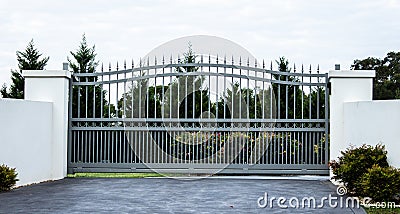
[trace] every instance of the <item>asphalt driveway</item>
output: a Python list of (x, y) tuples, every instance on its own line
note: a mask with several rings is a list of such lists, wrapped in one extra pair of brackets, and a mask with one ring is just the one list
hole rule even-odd
[[(293, 178), (273, 177), (213, 177), (204, 179), (183, 180), (164, 178), (122, 179), (70, 178), (23, 187), (15, 189), (10, 192), (0, 194), (0, 213), (81, 213), (85, 212), (108, 213), (310, 213), (364, 213), (363, 209), (340, 207), (340, 198), (336, 191), (336, 187), (326, 179)], [(306, 197), (312, 197), (316, 199), (316, 206), (314, 209), (312, 201), (304, 201), (304, 208), (302, 201)], [(287, 208), (277, 206), (279, 196), (287, 200), (281, 202), (282, 206), (289, 206)], [(338, 196), (337, 200), (330, 201), (321, 199), (330, 195), (333, 199)], [(267, 192), (268, 204), (264, 201)], [(277, 198), (272, 201), (272, 207), (270, 202), (273, 197)], [(298, 198), (299, 204), (294, 198)]]

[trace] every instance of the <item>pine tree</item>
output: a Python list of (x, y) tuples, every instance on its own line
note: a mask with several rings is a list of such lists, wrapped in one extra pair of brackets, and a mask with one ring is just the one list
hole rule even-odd
[[(105, 99), (107, 91), (103, 90), (101, 86), (88, 85), (88, 86), (73, 86), (72, 107), (73, 111), (72, 113), (73, 117), (90, 118), (111, 117), (115, 112), (115, 108), (113, 104), (108, 105), (109, 102)], [(87, 43), (85, 33), (76, 52), (70, 52), (73, 57), (73, 59), (68, 58), (69, 65), (74, 73), (94, 73), (99, 63), (96, 59), (95, 46), (89, 47)], [(80, 77), (78, 81), (83, 82), (97, 82), (97, 77)], [(101, 105), (103, 105), (103, 115), (101, 115)], [(79, 112), (78, 109), (78, 104), (79, 106)]]
[(1, 89), (0, 92), (3, 98), (9, 98), (24, 99), (24, 78), (22, 75), (22, 70), (43, 70), (47, 63), (50, 57), (44, 57), (41, 59), (42, 54), (36, 49), (32, 38), (24, 52), (18, 51), (16, 52), (19, 70), (11, 70), (11, 77), (12, 83), (10, 86), (9, 90), (7, 90), (7, 86), (4, 84)]

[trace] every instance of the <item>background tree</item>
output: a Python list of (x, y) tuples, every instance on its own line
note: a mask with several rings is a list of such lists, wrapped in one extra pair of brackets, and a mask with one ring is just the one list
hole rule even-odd
[(376, 70), (376, 76), (373, 80), (373, 99), (378, 100), (396, 99), (400, 99), (400, 52), (389, 52), (384, 59), (369, 57), (365, 59), (360, 60), (356, 59), (350, 69), (359, 70)]
[(11, 70), (11, 77), (12, 83), (7, 91), (7, 86), (4, 84), (1, 89), (0, 92), (3, 98), (9, 98), (24, 99), (24, 78), (22, 75), (22, 70), (43, 70), (47, 63), (50, 57), (45, 57), (41, 58), (42, 54), (36, 49), (34, 44), (33, 39), (28, 43), (26, 48), (23, 52), (19, 51), (16, 52), (19, 70)]
[[(85, 86), (73, 86), (72, 117), (91, 118), (110, 117), (115, 116), (115, 107), (106, 100), (107, 91), (102, 89), (102, 87), (98, 85), (89, 85)], [(68, 58), (69, 65), (74, 73), (94, 73), (99, 63), (96, 60), (95, 46), (89, 47), (87, 43), (85, 33), (82, 37), (82, 40), (76, 52), (71, 51), (72, 59)], [(79, 77), (78, 80), (73, 79), (73, 81), (86, 82), (93, 83), (97, 81), (97, 77)], [(101, 107), (103, 104), (103, 114), (101, 114)]]

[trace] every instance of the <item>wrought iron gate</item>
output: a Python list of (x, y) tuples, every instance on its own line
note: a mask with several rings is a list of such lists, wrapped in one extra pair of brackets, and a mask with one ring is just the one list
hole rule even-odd
[(297, 71), (295, 67), (290, 71), (275, 71), (262, 63), (253, 62), (206, 56), (196, 56), (188, 54), (182, 58), (156, 59), (138, 63), (138, 67), (123, 65), (123, 69), (111, 70), (111, 64), (106, 72), (102, 65), (101, 71), (92, 73), (78, 72), (74, 73), (70, 93), (70, 119), (68, 153), (68, 173), (81, 172), (144, 172), (148, 171), (194, 173), (309, 174), (324, 175), (329, 174), (328, 165), (329, 155), (328, 134), (328, 99), (327, 74), (321, 74), (318, 67), (314, 73), (310, 67), (306, 69), (302, 66)]

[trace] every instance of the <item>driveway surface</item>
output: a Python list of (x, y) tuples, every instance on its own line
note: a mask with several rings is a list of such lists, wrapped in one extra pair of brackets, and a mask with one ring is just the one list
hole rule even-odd
[[(123, 179), (77, 178), (70, 178), (18, 188), (6, 193), (0, 193), (0, 213), (83, 213), (87, 212), (104, 213), (311, 213), (364, 213), (363, 209), (340, 207), (340, 197), (336, 192), (336, 187), (326, 179), (283, 178), (279, 177), (272, 178), (258, 177), (213, 177), (202, 179), (188, 180), (164, 178)], [(287, 200), (281, 203), (289, 208), (279, 208), (277, 199), (273, 200), (272, 207), (263, 200), (267, 192), (269, 203), (272, 197), (278, 198), (283, 196)], [(309, 208), (306, 200), (303, 208), (302, 197), (315, 197), (317, 206), (323, 204), (323, 208), (313, 208), (313, 203)], [(320, 202), (323, 197), (330, 196), (339, 198), (335, 202), (339, 204), (334, 208), (329, 205), (329, 199)], [(291, 197), (296, 197), (299, 201), (299, 208), (290, 208), (289, 201), (294, 207), (298, 203)], [(259, 206), (267, 205), (264, 209)], [(330, 201), (334, 204), (335, 200)]]

